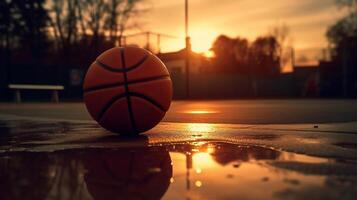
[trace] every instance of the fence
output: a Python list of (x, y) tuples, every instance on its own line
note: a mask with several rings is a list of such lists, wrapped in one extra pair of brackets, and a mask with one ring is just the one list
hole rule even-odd
[[(277, 77), (258, 77), (254, 78), (248, 75), (230, 74), (192, 74), (190, 77), (190, 92), (191, 98), (201, 99), (206, 98), (218, 99), (229, 98), (263, 97), (286, 97), (297, 96), (292, 74), (283, 74)], [(185, 78), (184, 74), (171, 74), (174, 88), (174, 98), (178, 99), (185, 98)], [(255, 82), (256, 87), (254, 89), (253, 83)]]

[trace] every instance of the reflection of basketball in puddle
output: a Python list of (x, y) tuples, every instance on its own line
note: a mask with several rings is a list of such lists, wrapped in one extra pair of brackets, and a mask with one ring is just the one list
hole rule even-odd
[(88, 171), (85, 176), (85, 181), (89, 192), (93, 198), (98, 200), (117, 199), (160, 199), (168, 189), (172, 175), (172, 170), (171, 159), (168, 152), (161, 148), (138, 148), (140, 149), (114, 150), (101, 150), (97, 151), (85, 158), (84, 162), (85, 166)]

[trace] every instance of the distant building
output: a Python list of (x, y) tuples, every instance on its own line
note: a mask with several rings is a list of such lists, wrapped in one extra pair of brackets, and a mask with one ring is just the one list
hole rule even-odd
[[(174, 98), (184, 98), (186, 94), (186, 49), (182, 49), (182, 50), (175, 52), (163, 53), (159, 53), (157, 56), (161, 59), (168, 69), (170, 73), (173, 82)], [(196, 85), (195, 81), (195, 77), (205, 71), (208, 67), (210, 63), (206, 57), (201, 54), (196, 53), (191, 51), (190, 55), (189, 64), (190, 85), (193, 86), (189, 88), (191, 88)]]
[(335, 61), (321, 61), (319, 65), (320, 77), (321, 82), (320, 89), (320, 95), (324, 97), (334, 97), (341, 96), (343, 95), (342, 82), (342, 68), (340, 63)]
[[(183, 49), (176, 52), (160, 53), (157, 55), (165, 64), (171, 74), (174, 75), (186, 74), (186, 49)], [(189, 70), (190, 74), (196, 74), (202, 72), (209, 62), (208, 62), (206, 57), (201, 54), (196, 53), (191, 51), (190, 56), (190, 60)]]
[(319, 96), (319, 92), (320, 88), (319, 89), (320, 84), (319, 73), (319, 67), (315, 65), (306, 65), (302, 66), (295, 66), (293, 71), (294, 81), (296, 93), (298, 96), (307, 97), (314, 97)]

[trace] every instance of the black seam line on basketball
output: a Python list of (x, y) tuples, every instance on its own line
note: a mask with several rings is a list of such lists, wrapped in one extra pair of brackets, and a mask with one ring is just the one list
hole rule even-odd
[[(128, 68), (125, 68), (123, 65), (123, 69), (119, 69), (113, 68), (97, 60), (95, 62), (97, 65), (109, 71), (114, 72), (121, 73), (130, 71), (138, 67), (142, 64), (147, 60), (149, 56), (146, 54), (139, 62), (135, 64)], [(123, 60), (123, 58), (121, 59)], [(121, 62), (123, 63), (123, 61)]]
[[(94, 91), (106, 89), (111, 89), (109, 88), (123, 86), (124, 84), (124, 82), (115, 82), (117, 83), (105, 84), (89, 88), (84, 90), (84, 93), (92, 92)], [(130, 81), (127, 82), (128, 85), (140, 83), (144, 82), (148, 82), (160, 80), (169, 80), (170, 78), (170, 76), (168, 75), (161, 75), (163, 76), (150, 77), (136, 80)]]
[[(136, 132), (136, 125), (132, 109), (132, 106), (130, 96), (128, 95), (129, 93), (128, 81), (126, 67), (124, 51), (124, 48), (120, 48), (120, 54), (121, 58), (122, 66), (124, 70), (124, 74), (123, 72), (124, 78), (124, 83), (125, 93), (126, 95), (128, 108), (129, 116), (131, 123), (133, 131), (134, 132)], [(146, 59), (145, 57), (144, 61)]]
[(142, 94), (137, 93), (133, 92), (129, 92), (128, 96), (137, 97), (142, 99), (145, 100), (153, 105), (163, 112), (166, 112), (166, 110), (158, 103), (154, 100)]
[(145, 62), (149, 57), (150, 56), (146, 53), (144, 57), (137, 63), (127, 68), (124, 69), (126, 69), (126, 73), (127, 72), (131, 71), (137, 68)]
[(106, 103), (102, 110), (100, 112), (98, 116), (98, 121), (101, 121), (102, 119), (102, 118), (107, 111), (112, 105), (114, 103), (120, 99), (121, 99), (127, 96), (127, 94), (123, 93), (124, 94), (120, 94), (113, 97), (110, 101)]
[(135, 97), (140, 98), (150, 103), (154, 106), (156, 107), (163, 112), (166, 112), (166, 110), (158, 103), (152, 99), (142, 94), (130, 92), (128, 93), (123, 93), (119, 95), (114, 96), (110, 101), (106, 104), (105, 105), (101, 111), (98, 116), (98, 121), (101, 121), (102, 119), (102, 118), (107, 111), (115, 102), (120, 100), (121, 99), (129, 97), (127, 96), (131, 96)]

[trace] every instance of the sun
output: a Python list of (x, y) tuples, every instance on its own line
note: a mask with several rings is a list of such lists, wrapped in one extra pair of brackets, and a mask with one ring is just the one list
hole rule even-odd
[(204, 56), (209, 58), (214, 57), (214, 52), (210, 50), (203, 53)]
[[(218, 32), (211, 28), (206, 26), (196, 26), (192, 25), (193, 28), (189, 30), (189, 33), (192, 51), (202, 54), (206, 57), (213, 57), (214, 53), (210, 50), (214, 41), (217, 37), (219, 34)], [(161, 43), (162, 46), (161, 51), (164, 52), (170, 52), (185, 48), (184, 36), (180, 39), (174, 40), (162, 40)]]
[(203, 53), (206, 57), (211, 57), (213, 56), (213, 52), (211, 51), (210, 50), (214, 41), (215, 40), (217, 36), (216, 31), (213, 30), (207, 27), (196, 27), (190, 31), (191, 41), (192, 50), (195, 52), (199, 53)]

